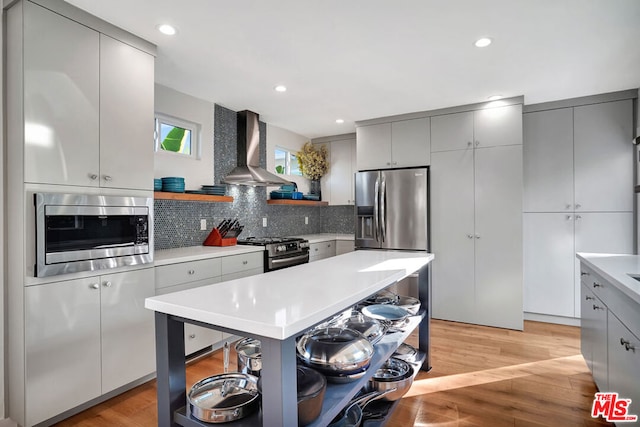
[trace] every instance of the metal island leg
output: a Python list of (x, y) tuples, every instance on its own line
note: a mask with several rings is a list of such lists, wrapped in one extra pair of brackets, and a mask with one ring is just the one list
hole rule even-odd
[(169, 427), (179, 425), (174, 422), (174, 412), (186, 404), (186, 380), (184, 334), (184, 323), (173, 319), (169, 315), (159, 312), (155, 312), (156, 344), (157, 390), (158, 427)]
[(428, 372), (431, 368), (430, 357), (430, 331), (431, 309), (431, 263), (424, 265), (419, 271), (418, 276), (418, 282), (419, 298), (421, 302), (421, 306), (426, 309), (426, 314), (419, 327), (419, 349), (426, 354), (426, 356), (421, 369)]
[(262, 367), (261, 373), (262, 381), (262, 408), (263, 426), (285, 426), (298, 427), (297, 406), (297, 378), (296, 363), (295, 336), (284, 340), (280, 340), (261, 337)]

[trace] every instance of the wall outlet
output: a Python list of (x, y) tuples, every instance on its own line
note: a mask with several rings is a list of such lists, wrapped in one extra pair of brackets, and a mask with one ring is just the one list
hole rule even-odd
[(202, 230), (206, 230), (207, 228), (207, 223), (206, 219), (201, 219), (200, 222), (200, 229)]
[(267, 227), (267, 218), (265, 217), (263, 217), (262, 221), (262, 225), (263, 227)]
[(308, 218), (309, 217), (305, 216), (305, 225), (308, 225), (309, 221), (308, 223)]

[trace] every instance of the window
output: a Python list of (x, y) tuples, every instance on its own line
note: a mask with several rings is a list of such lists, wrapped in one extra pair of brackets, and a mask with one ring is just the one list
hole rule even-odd
[(275, 147), (275, 169), (278, 174), (289, 175), (293, 175), (302, 176), (301, 172), (300, 172), (297, 158), (294, 152), (293, 152), (288, 149), (280, 147)]
[(199, 133), (200, 125), (180, 119), (160, 114), (156, 114), (155, 123), (155, 150), (158, 152), (169, 152), (196, 158), (200, 158), (199, 147)]

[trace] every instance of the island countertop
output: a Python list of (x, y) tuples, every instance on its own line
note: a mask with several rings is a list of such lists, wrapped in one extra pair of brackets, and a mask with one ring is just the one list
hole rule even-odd
[(205, 323), (266, 337), (283, 340), (304, 331), (343, 309), (358, 302), (391, 284), (408, 276), (433, 260), (434, 255), (426, 252), (365, 250), (353, 252), (311, 263), (239, 279), (145, 299), (145, 307), (155, 311)]

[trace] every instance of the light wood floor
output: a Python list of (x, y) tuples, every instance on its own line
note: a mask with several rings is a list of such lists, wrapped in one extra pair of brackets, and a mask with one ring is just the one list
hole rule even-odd
[[(527, 321), (523, 332), (434, 320), (432, 324), (432, 370), (428, 373), (421, 372), (408, 393), (401, 401), (388, 425), (392, 427), (453, 426), (590, 426), (613, 425), (590, 418), (590, 411), (596, 387), (580, 352), (579, 328)], [(114, 426), (151, 427), (157, 425), (155, 393), (155, 381), (152, 381), (64, 421), (58, 426)], [(221, 353), (217, 352), (187, 367), (188, 388), (199, 379), (222, 371)], [(232, 354), (232, 369), (235, 358)]]

